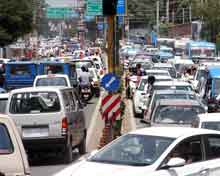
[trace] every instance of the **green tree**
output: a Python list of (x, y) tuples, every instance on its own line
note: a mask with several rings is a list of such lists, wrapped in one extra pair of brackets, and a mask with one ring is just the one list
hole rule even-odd
[(33, 28), (33, 4), (32, 0), (0, 0), (0, 46), (2, 47), (7, 45), (15, 41), (20, 37), (30, 32)]

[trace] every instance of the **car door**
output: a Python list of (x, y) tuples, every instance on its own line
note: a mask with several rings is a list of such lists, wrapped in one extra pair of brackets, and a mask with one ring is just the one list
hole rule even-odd
[(216, 135), (218, 134), (214, 135), (206, 135), (204, 141), (205, 139), (205, 165), (204, 169), (206, 172), (208, 176), (219, 176), (220, 174), (220, 135)]
[(176, 158), (176, 157), (184, 159), (186, 162), (187, 163), (183, 166), (170, 168), (165, 171), (171, 175), (180, 176), (208, 176), (206, 170), (204, 158), (204, 145), (201, 136), (195, 136), (186, 139), (182, 141), (173, 149), (165, 160), (163, 164), (164, 165), (166, 165), (171, 158)]
[(76, 107), (73, 95), (71, 90), (64, 90), (63, 93), (63, 97), (65, 109), (65, 116), (67, 117), (68, 121), (69, 132), (71, 136), (73, 146), (77, 145), (79, 141), (78, 136), (78, 117), (76, 113)]

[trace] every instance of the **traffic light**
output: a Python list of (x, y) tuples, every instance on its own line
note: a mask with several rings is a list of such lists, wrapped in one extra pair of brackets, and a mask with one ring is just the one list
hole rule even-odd
[(117, 1), (119, 0), (103, 0), (103, 15), (106, 16), (115, 15), (117, 11)]

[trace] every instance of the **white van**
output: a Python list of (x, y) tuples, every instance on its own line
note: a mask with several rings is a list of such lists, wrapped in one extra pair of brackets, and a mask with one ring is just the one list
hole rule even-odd
[(80, 154), (84, 154), (86, 151), (86, 136), (85, 117), (80, 102), (79, 102), (73, 89), (64, 87), (33, 87), (29, 88), (18, 89), (11, 91), (7, 107), (7, 113), (15, 122), (23, 141), (25, 148), (30, 155), (34, 153), (41, 152), (59, 152), (63, 153), (64, 159), (66, 163), (70, 163), (72, 160), (72, 148), (78, 148)]

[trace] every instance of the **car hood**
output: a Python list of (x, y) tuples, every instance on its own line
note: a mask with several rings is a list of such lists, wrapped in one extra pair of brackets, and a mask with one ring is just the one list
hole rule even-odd
[(138, 174), (143, 175), (150, 172), (153, 172), (154, 170), (152, 166), (138, 167), (140, 166), (126, 166), (122, 165), (106, 164), (94, 162), (82, 161), (78, 163), (71, 165), (65, 169), (58, 173), (53, 176), (57, 176), (101, 176), (134, 176)]

